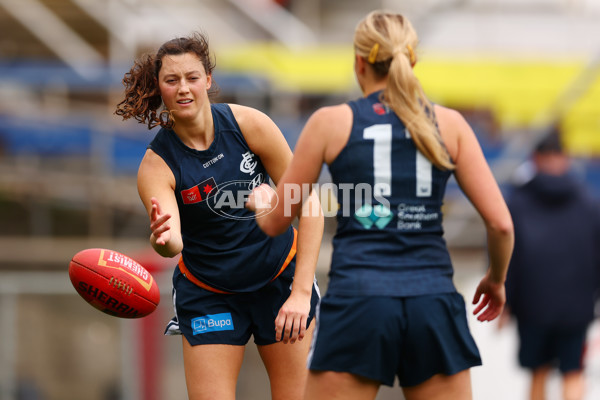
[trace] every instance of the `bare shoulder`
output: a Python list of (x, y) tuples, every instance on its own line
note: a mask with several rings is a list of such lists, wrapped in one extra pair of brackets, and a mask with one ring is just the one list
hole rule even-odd
[(242, 131), (246, 130), (250, 130), (262, 127), (266, 124), (269, 125), (274, 124), (270, 118), (266, 114), (261, 111), (254, 108), (236, 104), (228, 104), (231, 109), (234, 116), (236, 120)]
[(314, 112), (306, 123), (305, 131), (310, 135), (316, 135), (320, 136), (324, 135), (329, 139), (340, 139), (340, 136), (349, 135), (352, 124), (352, 109), (346, 104), (341, 104), (339, 105), (323, 107)]
[(292, 156), (292, 153), (284, 136), (276, 124), (272, 121), (270, 117), (258, 110), (253, 108), (234, 104), (229, 105), (240, 128), (242, 134), (250, 150), (260, 158), (267, 171), (273, 180), (277, 182), (285, 170)]
[(254, 108), (235, 104), (229, 104), (235, 118), (247, 143), (254, 152), (260, 152), (265, 141), (271, 141), (276, 140), (285, 142), (282, 134), (280, 130), (270, 117), (261, 111)]
[(462, 115), (456, 110), (438, 105), (435, 105), (434, 108), (437, 121), (442, 139), (452, 158), (455, 160), (460, 150), (460, 143), (463, 137), (472, 135), (473, 133), (471, 128)]
[(344, 122), (346, 121), (351, 122), (352, 111), (350, 107), (346, 104), (340, 104), (336, 105), (323, 107), (315, 111), (312, 115), (310, 119), (319, 122), (324, 122), (328, 123), (335, 122)]
[(313, 113), (307, 122), (303, 131), (302, 135), (307, 137), (316, 146), (322, 150), (324, 160), (328, 165), (337, 157), (348, 141), (352, 127), (353, 116), (352, 109), (346, 104), (338, 104), (340, 105), (329, 106), (321, 108)]
[(451, 134), (456, 134), (461, 131), (466, 127), (468, 127), (468, 124), (462, 115), (456, 110), (438, 105), (434, 106), (436, 116), (442, 135)]
[(140, 164), (137, 176), (138, 184), (150, 183), (158, 181), (163, 181), (174, 187), (175, 179), (171, 170), (164, 160), (160, 156), (150, 149), (148, 149), (145, 154)]
[(151, 149), (147, 149), (144, 155), (140, 164), (140, 170), (144, 170), (149, 169), (151, 170), (156, 169), (168, 168), (168, 166), (164, 160), (156, 153)]

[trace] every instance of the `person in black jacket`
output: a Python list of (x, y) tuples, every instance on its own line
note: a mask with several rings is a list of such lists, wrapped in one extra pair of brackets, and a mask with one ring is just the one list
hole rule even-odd
[(513, 315), (516, 319), (520, 340), (519, 359), (521, 366), (532, 371), (531, 392), (531, 400), (545, 399), (544, 389), (549, 372), (557, 366), (562, 375), (563, 397), (569, 400), (582, 399), (584, 395), (583, 354), (588, 327), (594, 317), (594, 303), (598, 288), (598, 277), (600, 269), (600, 208), (581, 183), (570, 172), (570, 159), (561, 146), (560, 135), (557, 129), (553, 129), (535, 148), (531, 159), (537, 171), (531, 180), (515, 188), (508, 198), (508, 203), (515, 226), (515, 246), (507, 278), (507, 306), (505, 312)]

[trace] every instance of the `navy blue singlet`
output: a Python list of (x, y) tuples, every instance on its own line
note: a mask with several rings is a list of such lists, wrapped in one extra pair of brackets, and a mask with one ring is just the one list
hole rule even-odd
[(455, 292), (452, 265), (443, 235), (441, 206), (450, 172), (437, 169), (417, 150), (405, 126), (397, 116), (379, 101), (380, 91), (369, 96), (348, 103), (353, 113), (353, 126), (348, 142), (337, 157), (329, 166), (340, 207), (337, 215), (338, 227), (333, 242), (334, 247), (328, 293), (340, 295), (364, 295), (409, 296), (439, 293)]
[(244, 208), (244, 202), (251, 189), (268, 180), (268, 175), (261, 161), (249, 148), (229, 106), (225, 104), (212, 104), (211, 108), (215, 131), (214, 141), (207, 150), (201, 151), (189, 148), (177, 136), (173, 130), (161, 129), (148, 147), (161, 157), (173, 172), (176, 182), (175, 193), (179, 209), (183, 242), (182, 259), (189, 271), (202, 282), (216, 289), (229, 292), (250, 292), (261, 288), (276, 276), (290, 252), (294, 237), (293, 228), (289, 228), (284, 234), (271, 238), (264, 234), (255, 222), (254, 213)]

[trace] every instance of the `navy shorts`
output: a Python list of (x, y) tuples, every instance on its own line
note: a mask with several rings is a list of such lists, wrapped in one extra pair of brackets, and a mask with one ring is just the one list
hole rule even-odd
[(474, 366), (481, 365), (481, 359), (476, 345), (468, 329), (464, 299), (458, 292), (410, 297), (347, 297), (328, 295), (323, 298), (319, 307), (309, 362), (310, 370), (346, 372), (358, 375), (392, 386), (397, 375), (401, 386), (414, 386), (439, 373), (451, 375)]
[(584, 326), (571, 328), (550, 328), (537, 326), (525, 323), (519, 323), (518, 327), (520, 343), (519, 354), (519, 361), (522, 367), (530, 369), (536, 369), (543, 366), (557, 366), (562, 373), (581, 370), (588, 326)]
[[(253, 334), (256, 345), (266, 345), (275, 343), (275, 319), (281, 307), (291, 293), (291, 287), (295, 270), (295, 258), (278, 278), (257, 291), (248, 293), (222, 294), (209, 291), (199, 287), (183, 276), (177, 266), (173, 276), (173, 301), (176, 315), (168, 324), (165, 333), (167, 335), (183, 334), (191, 345), (216, 344), (245, 345)], [(311, 303), (311, 309), (307, 326), (313, 318), (320, 298), (318, 287), (315, 279)]]

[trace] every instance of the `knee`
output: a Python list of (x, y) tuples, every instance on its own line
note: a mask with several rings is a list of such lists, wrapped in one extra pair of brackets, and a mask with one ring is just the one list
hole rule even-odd
[(563, 375), (563, 396), (565, 400), (581, 400), (584, 398), (585, 386), (585, 381), (583, 371), (577, 371), (573, 372), (568, 372)]

